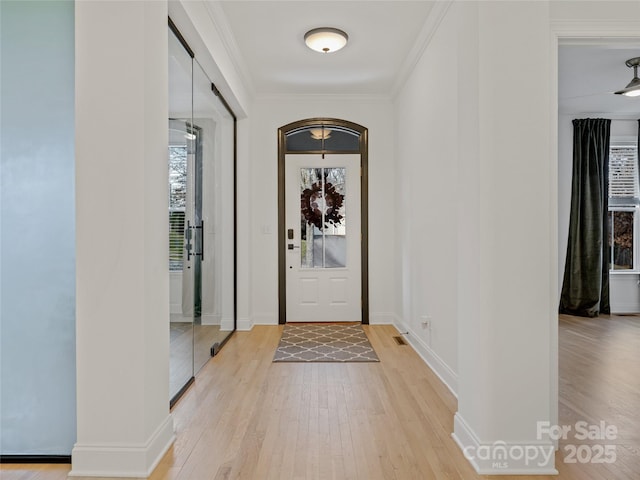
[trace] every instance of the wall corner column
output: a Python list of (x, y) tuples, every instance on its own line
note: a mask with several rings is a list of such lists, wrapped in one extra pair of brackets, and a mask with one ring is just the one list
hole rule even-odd
[(465, 72), (458, 86), (461, 141), (459, 154), (460, 190), (463, 194), (459, 210), (458, 410), (455, 415), (453, 437), (478, 473), (484, 475), (555, 474), (555, 445), (547, 435), (541, 435), (540, 425), (555, 422), (552, 381), (553, 301), (548, 282), (554, 272), (548, 258), (554, 258), (550, 240), (554, 221), (549, 155), (550, 147), (550, 109), (549, 6), (547, 2), (471, 2), (466, 5), (460, 29), (460, 70)]
[(73, 448), (71, 476), (146, 477), (150, 474), (174, 440), (174, 426), (169, 410), (169, 297), (167, 197), (168, 42), (167, 37), (167, 3), (163, 1), (93, 2), (77, 1), (75, 5), (76, 83), (76, 216), (77, 268), (76, 272), (77, 398), (77, 442)]

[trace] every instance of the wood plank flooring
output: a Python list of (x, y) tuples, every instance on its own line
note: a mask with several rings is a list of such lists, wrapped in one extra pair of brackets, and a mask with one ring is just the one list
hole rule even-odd
[[(560, 450), (556, 458), (556, 468), (563, 474), (570, 474), (577, 479), (624, 479), (635, 480), (640, 479), (640, 315), (604, 315), (597, 318), (587, 318), (561, 315), (559, 326), (559, 419), (561, 424), (574, 426), (579, 420), (597, 425), (601, 420), (618, 428), (617, 439), (610, 441), (576, 441), (572, 435), (565, 441), (560, 441)], [(614, 464), (585, 465), (565, 463), (564, 459), (570, 452), (569, 443), (580, 444), (604, 443), (614, 445), (617, 458)]]
[[(456, 399), (409, 346), (398, 346), (392, 337), (398, 333), (392, 326), (364, 327), (380, 359), (380, 363), (319, 364), (271, 363), (282, 327), (256, 327), (250, 332), (237, 332), (217, 356), (200, 371), (193, 386), (173, 409), (178, 439), (151, 476), (152, 480), (291, 479), (394, 479), (398, 480), (423, 479), (575, 479), (638, 480), (640, 476), (639, 371), (640, 317), (585, 319), (562, 317), (560, 321), (560, 424), (573, 424), (579, 419), (617, 424), (620, 431), (616, 445), (618, 461), (612, 465), (564, 464), (562, 447), (555, 457), (560, 476), (477, 476), (451, 438)], [(58, 480), (66, 475), (67, 467), (2, 465), (2, 480)]]
[[(203, 325), (190, 321), (170, 321), (170, 398), (177, 394), (183, 387), (202, 367), (211, 358), (210, 351), (212, 346), (216, 343), (221, 344), (232, 332), (223, 330), (217, 325)], [(172, 315), (172, 318), (181, 319), (186, 319), (178, 315)]]

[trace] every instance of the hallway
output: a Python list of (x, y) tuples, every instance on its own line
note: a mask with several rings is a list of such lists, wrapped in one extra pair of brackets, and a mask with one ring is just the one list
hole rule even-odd
[[(478, 479), (482, 478), (519, 479), (631, 480), (640, 469), (638, 423), (633, 417), (638, 401), (635, 369), (620, 369), (622, 376), (611, 382), (601, 383), (607, 372), (595, 370), (584, 360), (598, 357), (592, 344), (593, 334), (600, 334), (594, 320), (562, 316), (560, 323), (561, 424), (573, 424), (580, 418), (595, 422), (601, 420), (617, 425), (620, 431), (616, 446), (617, 460), (613, 465), (564, 464), (562, 451), (555, 454), (559, 476), (482, 477), (476, 474), (450, 436), (457, 400), (410, 347), (397, 345), (393, 338), (398, 332), (391, 326), (364, 326), (381, 362), (365, 364), (288, 364), (271, 362), (282, 327), (256, 327), (250, 332), (237, 332), (225, 348), (201, 370), (194, 385), (173, 409), (178, 439), (150, 478), (154, 480), (257, 479), (398, 479)], [(633, 355), (640, 333), (638, 317), (613, 317), (606, 325), (608, 338), (615, 338), (617, 351)], [(2, 478), (8, 480), (60, 480), (66, 478), (68, 466), (31, 466), (28, 470), (16, 465), (3, 465)], [(608, 398), (606, 405), (594, 401), (577, 404), (571, 399), (588, 397), (594, 381), (598, 386), (598, 398)], [(603, 341), (601, 354), (609, 356), (611, 343)]]

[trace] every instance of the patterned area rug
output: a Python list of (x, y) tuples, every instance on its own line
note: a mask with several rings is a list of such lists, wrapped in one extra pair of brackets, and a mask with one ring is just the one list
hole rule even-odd
[(335, 324), (301, 323), (295, 324), (289, 323), (285, 325), (282, 337), (274, 358), (273, 362), (378, 362), (379, 360), (360, 324)]

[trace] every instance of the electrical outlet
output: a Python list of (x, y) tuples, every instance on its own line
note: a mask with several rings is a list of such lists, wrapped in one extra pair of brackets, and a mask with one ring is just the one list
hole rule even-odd
[(424, 315), (420, 317), (420, 321), (423, 327), (423, 328), (430, 329), (431, 327), (431, 317), (427, 315)]

